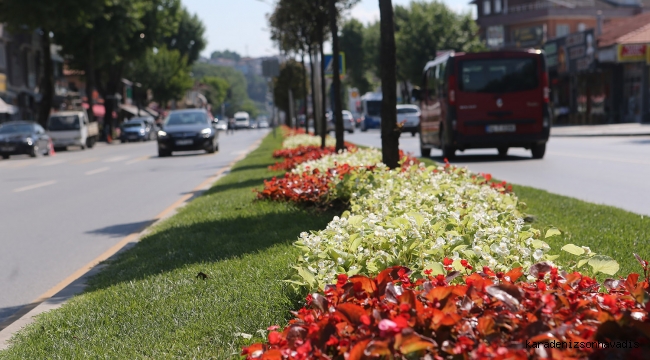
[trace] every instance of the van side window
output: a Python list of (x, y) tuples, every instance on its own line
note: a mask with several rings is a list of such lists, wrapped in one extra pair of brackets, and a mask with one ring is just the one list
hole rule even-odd
[(428, 94), (429, 100), (436, 98), (438, 95), (438, 79), (437, 72), (439, 68), (440, 67), (436, 66), (429, 69), (427, 79), (428, 83), (427, 84)]

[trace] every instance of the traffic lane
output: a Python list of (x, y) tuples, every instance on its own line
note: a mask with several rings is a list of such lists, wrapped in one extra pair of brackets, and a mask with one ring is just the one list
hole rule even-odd
[[(246, 151), (249, 146), (265, 135), (267, 131), (242, 131), (220, 138), (220, 152), (214, 155), (197, 152), (166, 158), (150, 157), (155, 150), (155, 143), (115, 145), (107, 146), (107, 150), (93, 154), (90, 150), (86, 156), (100, 159), (90, 163), (68, 162), (49, 167), (29, 167), (13, 169), (11, 179), (18, 184), (28, 171), (36, 182), (54, 178), (55, 184), (21, 192), (3, 191), (0, 197), (0, 216), (2, 227), (2, 238), (0, 256), (0, 304), (0, 322), (24, 305), (30, 302), (118, 242), (125, 236), (148, 225), (156, 215)], [(87, 175), (93, 167), (97, 169), (110, 168), (100, 173)], [(114, 162), (127, 149), (130, 156)], [(143, 157), (148, 158), (127, 166), (127, 162)], [(1, 169), (2, 179), (6, 180), (8, 174)]]
[[(551, 137), (547, 145), (546, 155), (544, 159), (532, 160), (530, 151), (520, 148), (510, 148), (507, 157), (502, 158), (497, 155), (496, 149), (471, 149), (464, 152), (458, 152), (452, 163), (467, 167), (472, 171), (489, 173), (498, 178), (514, 183), (533, 187), (595, 203), (610, 205), (643, 215), (650, 215), (650, 183), (646, 182), (650, 174), (650, 137)], [(346, 134), (346, 140), (368, 146), (381, 147), (381, 138), (378, 130), (370, 130), (364, 133)], [(400, 138), (400, 149), (419, 156), (419, 136), (413, 137), (409, 134), (403, 134)], [(440, 150), (432, 149), (432, 159), (442, 161)]]

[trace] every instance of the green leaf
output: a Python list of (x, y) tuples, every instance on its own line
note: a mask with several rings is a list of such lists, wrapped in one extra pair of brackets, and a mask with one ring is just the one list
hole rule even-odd
[(425, 218), (419, 213), (415, 212), (412, 212), (408, 213), (408, 216), (413, 217), (418, 227), (421, 227), (425, 220)]
[(592, 268), (595, 274), (600, 272), (609, 275), (614, 275), (619, 269), (619, 264), (614, 260), (610, 256), (598, 255), (589, 259), (588, 263)]
[(355, 215), (357, 216), (353, 216), (348, 219), (348, 223), (353, 226), (357, 227), (361, 225), (364, 218), (364, 217), (360, 215)]
[(567, 244), (560, 249), (564, 251), (565, 251), (577, 256), (583, 255), (585, 252), (585, 250), (573, 244)]
[(545, 238), (548, 238), (554, 236), (561, 235), (561, 232), (556, 228), (550, 228), (546, 233)]
[(546, 256), (545, 254), (545, 259), (551, 261), (555, 260), (560, 257), (558, 256), (560, 255), (551, 255), (547, 254)]
[(306, 283), (310, 286), (314, 285), (316, 282), (315, 276), (308, 270), (306, 268), (300, 267), (296, 267), (296, 271), (297, 270), (300, 277), (304, 279)]
[(430, 270), (432, 271), (431, 275), (434, 276), (441, 274), (443, 275), (446, 274), (446, 273), (442, 264), (435, 262), (437, 263), (433, 263), (427, 264), (424, 269), (425, 270)]
[(579, 260), (577, 264), (577, 268), (579, 268), (586, 264), (589, 260), (590, 259), (581, 259), (583, 260)]
[(541, 240), (533, 240), (532, 243), (532, 245), (534, 249), (538, 249), (543, 247), (547, 245), (547, 243)]

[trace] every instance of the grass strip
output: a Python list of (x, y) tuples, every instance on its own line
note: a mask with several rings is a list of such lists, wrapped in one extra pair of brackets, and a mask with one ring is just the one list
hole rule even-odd
[[(564, 235), (544, 239), (553, 249), (548, 253), (562, 255), (555, 261), (559, 264), (566, 264), (576, 258), (559, 249), (569, 242), (579, 246), (587, 246), (599, 254), (608, 255), (619, 262), (620, 268), (616, 276), (625, 276), (631, 272), (642, 273), (642, 269), (632, 254), (637, 253), (643, 258), (650, 258), (650, 218), (610, 206), (591, 203), (569, 197), (553, 194), (546, 191), (530, 187), (513, 184), (513, 191), (527, 207), (524, 211), (532, 216), (534, 220), (533, 227), (545, 231), (549, 228), (557, 227)], [(429, 164), (436, 163), (430, 159), (419, 159)], [(579, 270), (589, 272), (590, 268), (586, 265)], [(600, 274), (597, 278), (604, 279), (604, 275)]]
[[(286, 278), (299, 253), (291, 245), (302, 231), (324, 228), (334, 213), (308, 211), (286, 203), (256, 201), (252, 188), (261, 186), (263, 180), (278, 173), (270, 173), (266, 168), (276, 162), (271, 155), (273, 150), (280, 147), (282, 138), (269, 135), (260, 147), (239, 163), (207, 192), (180, 210), (178, 214), (163, 222), (133, 248), (122, 254), (97, 276), (93, 278), (87, 291), (59, 309), (42, 315), (15, 337), (13, 346), (0, 353), (0, 359), (155, 358), (234, 358), (249, 341), (235, 333), (260, 334), (256, 332), (273, 324), (285, 324), (289, 315), (288, 310), (297, 307), (297, 297), (281, 279)], [(207, 274), (207, 279), (197, 278), (198, 273)]]

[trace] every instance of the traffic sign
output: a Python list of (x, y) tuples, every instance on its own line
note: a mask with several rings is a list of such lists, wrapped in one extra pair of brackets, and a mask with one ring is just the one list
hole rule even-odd
[[(326, 54), (325, 56), (324, 54), (325, 76), (331, 78), (333, 75), (333, 55), (331, 54)], [(345, 55), (342, 51), (339, 54), (339, 73), (342, 78), (345, 74), (346, 70), (345, 65)]]

